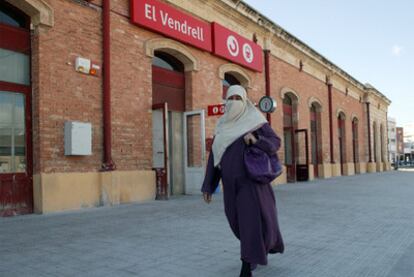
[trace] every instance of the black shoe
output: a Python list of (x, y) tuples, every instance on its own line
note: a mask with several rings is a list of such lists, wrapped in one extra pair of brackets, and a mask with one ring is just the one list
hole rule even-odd
[(270, 251), (269, 249), (269, 254), (275, 254), (279, 252), (275, 249), (271, 249)]
[(252, 275), (251, 271), (251, 267), (250, 263), (243, 261), (242, 262), (242, 266), (240, 274), (240, 277), (251, 277)]

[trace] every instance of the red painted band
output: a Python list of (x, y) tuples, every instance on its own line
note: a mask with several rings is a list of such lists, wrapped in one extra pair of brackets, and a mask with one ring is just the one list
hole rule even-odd
[(30, 32), (27, 30), (2, 24), (0, 22), (0, 48), (2, 48), (22, 53), (26, 54), (30, 54)]

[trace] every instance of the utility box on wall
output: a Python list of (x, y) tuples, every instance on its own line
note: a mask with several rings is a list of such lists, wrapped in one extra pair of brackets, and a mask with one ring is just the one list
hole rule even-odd
[(65, 121), (64, 131), (65, 155), (92, 155), (92, 127), (91, 123), (87, 123), (71, 121)]

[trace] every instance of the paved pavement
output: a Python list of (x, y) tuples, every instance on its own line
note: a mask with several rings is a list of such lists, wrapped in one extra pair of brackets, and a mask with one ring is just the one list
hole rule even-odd
[[(233, 237), (225, 219), (221, 195), (216, 195), (211, 205), (204, 204), (198, 196), (181, 196), (168, 201), (158, 201), (43, 215), (32, 215), (9, 218), (0, 218), (0, 276), (166, 276), (238, 276), (240, 266), (238, 241)], [(293, 184), (281, 185), (275, 188), (276, 193), (280, 224), (286, 247), (286, 253), (269, 256), (269, 265), (265, 267), (259, 266), (253, 276), (336, 277), (355, 276), (414, 277), (414, 172), (387, 172)]]

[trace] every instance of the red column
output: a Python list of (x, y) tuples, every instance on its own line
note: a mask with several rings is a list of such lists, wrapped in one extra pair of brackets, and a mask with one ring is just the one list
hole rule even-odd
[(367, 108), (367, 118), (368, 134), (368, 143), (369, 157), (369, 161), (371, 164), (372, 160), (371, 145), (371, 130), (370, 125), (371, 127), (370, 118), (370, 102), (366, 102)]
[(328, 82), (328, 88), (329, 106), (329, 117), (330, 135), (330, 155), (331, 163), (333, 164), (335, 163), (334, 159), (333, 140), (333, 127), (332, 108), (332, 84)]
[[(270, 97), (270, 59), (270, 50), (264, 50), (265, 62), (265, 81), (266, 91), (264, 92), (267, 94), (265, 95)], [(268, 113), (266, 115), (268, 123), (271, 125), (271, 115), (272, 114)]]
[(104, 160), (102, 166), (102, 171), (110, 171), (115, 170), (115, 165), (113, 161), (112, 162), (111, 149), (111, 102), (110, 73), (110, 0), (103, 0), (103, 13), (102, 17), (103, 23), (103, 114), (104, 148)]

